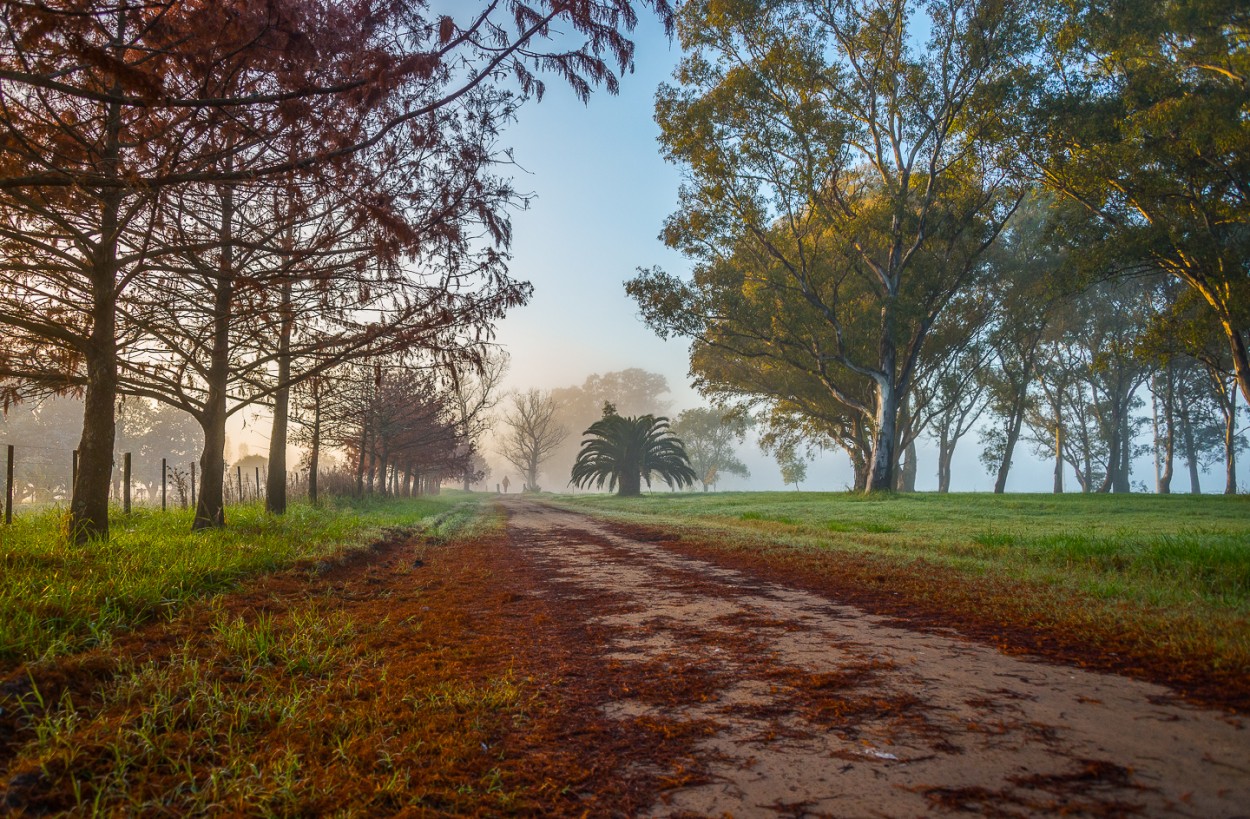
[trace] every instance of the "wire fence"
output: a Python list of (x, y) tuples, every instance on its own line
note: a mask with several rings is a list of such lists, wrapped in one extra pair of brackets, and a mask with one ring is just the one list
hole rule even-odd
[[(77, 472), (78, 454), (76, 450), (32, 444), (5, 443), (0, 440), (0, 457), (4, 458), (3, 505), (4, 524), (11, 523), (14, 515), (26, 511), (37, 511), (52, 506), (67, 506), (71, 500)], [(161, 457), (136, 458), (134, 453), (124, 452), (115, 459), (109, 499), (128, 513), (135, 507), (151, 509), (189, 508), (195, 505), (204, 484), (198, 462)], [(229, 505), (265, 500), (268, 477), (267, 465), (254, 463), (226, 465), (222, 486), (224, 502)], [(306, 473), (295, 469), (287, 474), (287, 498), (296, 499), (307, 495), (308, 482)]]

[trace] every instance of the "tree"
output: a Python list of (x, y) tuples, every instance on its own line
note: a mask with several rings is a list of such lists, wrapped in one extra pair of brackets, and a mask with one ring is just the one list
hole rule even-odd
[[(170, 217), (178, 264), (153, 265), (143, 295), (131, 298), (127, 315), (144, 336), (122, 360), (124, 389), (170, 402), (194, 414), (205, 428), (204, 491), (197, 507), (196, 528), (224, 525), (224, 508), (216, 474), (226, 419), (255, 402), (274, 408), (269, 510), (284, 510), (287, 399), (292, 386), (339, 363), (363, 357), (436, 354), (454, 363), (463, 350), (490, 338), (492, 322), (528, 298), (529, 286), (508, 277), (498, 243), (507, 240), (511, 188), (484, 175), (486, 115), (458, 128), (396, 132), (421, 148), (415, 153), (383, 143), (385, 166), (371, 168), (367, 180), (349, 176), (337, 194), (319, 194), (314, 185), (251, 185), (206, 192), (176, 209), (198, 213), (197, 219)], [(424, 160), (441, 168), (433, 180), (423, 181), (418, 167)]]
[[(1043, 339), (1059, 311), (1072, 306), (1064, 297), (1074, 286), (1072, 232), (1083, 230), (1086, 221), (1045, 192), (1033, 191), (1022, 203), (985, 259), (992, 268), (989, 327), (985, 341), (990, 353), (987, 366), (980, 369), (981, 385), (986, 391), (990, 413), (998, 422), (985, 428), (982, 439), (987, 443), (982, 459), (995, 476), (993, 492), (1004, 494), (1015, 451), (1031, 405), (1030, 387), (1036, 380)], [(1090, 242), (1093, 238), (1082, 234), (1075, 241)]]
[[(557, 422), (569, 430), (584, 429), (601, 417), (601, 411), (605, 402), (611, 402), (621, 414), (632, 415), (650, 414), (659, 416), (667, 413), (671, 402), (660, 397), (670, 392), (667, 380), (663, 375), (638, 368), (629, 368), (624, 370), (589, 374), (580, 385), (552, 389), (551, 395), (557, 406)], [(579, 450), (579, 438), (570, 435), (551, 455), (550, 471), (559, 474), (570, 470)]]
[(487, 352), (478, 362), (455, 363), (447, 369), (452, 382), (452, 394), (457, 415), (457, 422), (462, 440), (471, 447), (473, 456), (469, 460), (463, 477), (463, 491), (470, 492), (471, 485), (482, 478), (475, 479), (475, 475), (486, 475), (486, 465), (478, 451), (478, 444), (489, 427), (488, 413), (497, 405), (499, 399), (498, 390), (509, 364), (508, 356), (503, 350)]
[(640, 496), (643, 481), (650, 489), (652, 474), (656, 475), (671, 487), (680, 488), (693, 485), (699, 477), (692, 467), (681, 440), (671, 432), (667, 418), (651, 416), (622, 417), (609, 402), (604, 408), (603, 417), (585, 430), (580, 452), (571, 471), (571, 483), (578, 487), (593, 485), (602, 488), (605, 483), (621, 497)]
[(497, 444), (499, 453), (523, 475), (523, 492), (541, 492), (538, 480), (540, 468), (569, 433), (557, 420), (557, 407), (549, 392), (531, 389), (525, 392), (514, 394), (502, 417), (502, 437)]
[(319, 501), (319, 480), (327, 406), (333, 403), (333, 392), (338, 385), (330, 370), (313, 376), (301, 382), (293, 392), (295, 405), (292, 417), (297, 427), (290, 438), (291, 442), (306, 445), (305, 463), (308, 472), (307, 481), (309, 503), (316, 505)]
[(986, 345), (972, 344), (961, 352), (947, 357), (945, 365), (931, 368), (930, 376), (920, 379), (917, 386), (917, 404), (923, 407), (929, 416), (928, 431), (938, 442), (938, 493), (949, 493), (951, 484), (953, 456), (958, 442), (972, 429), (987, 408), (982, 371), (988, 351)]
[[(0, 65), (6, 86), (0, 108), (0, 237), (5, 255), (18, 260), (13, 290), (1, 287), (0, 324), (21, 338), (4, 348), (0, 377), (44, 384), (83, 384), (86, 398), (79, 473), (70, 509), (70, 533), (77, 542), (108, 534), (107, 498), (113, 453), (113, 410), (119, 390), (117, 357), (128, 339), (116, 322), (119, 302), (151, 260), (145, 236), (157, 220), (152, 205), (169, 190), (218, 185), (225, 212), (232, 210), (226, 188), (284, 175), (325, 172), (419, 120), (454, 129), (442, 115), (459, 110), (473, 113), (478, 99), (498, 99), (507, 77), (515, 77), (520, 96), (541, 96), (544, 87), (537, 70), (562, 78), (583, 101), (597, 84), (615, 92), (618, 73), (632, 66), (632, 45), (624, 34), (636, 24), (636, 4), (630, 0), (487, 2), (457, 16), (432, 13), (425, 2), (382, 4), (301, 0), (194, 2), (187, 0), (57, 0), (5, 5), (0, 17)], [(643, 1), (669, 25), (672, 12), (665, 0)], [(220, 524), (218, 508), (197, 511), (202, 525)], [(301, 150), (289, 154), (271, 150), (298, 135)], [(229, 218), (222, 218), (224, 247), (234, 247)], [(220, 443), (215, 424), (205, 448), (217, 450)], [(479, 123), (493, 133), (501, 123), (486, 117)], [(442, 169), (433, 162), (423, 169), (436, 176)]]
[[(1053, 320), (1039, 348), (1037, 371), (1024, 416), (1036, 451), (1047, 457), (1063, 458), (1073, 467), (1083, 491), (1130, 492), (1130, 467), (1135, 451), (1133, 442), (1146, 420), (1134, 413), (1145, 404), (1137, 394), (1153, 369), (1139, 352), (1152, 315), (1149, 280), (1116, 278), (1098, 282), (1068, 300), (1067, 309)], [(1056, 460), (1056, 492), (1061, 489), (1062, 471)], [(996, 455), (986, 461), (988, 467), (999, 461)]]
[(780, 468), (783, 484), (793, 484), (798, 492), (801, 482), (807, 479), (807, 460), (798, 455), (797, 451), (791, 448), (783, 448), (776, 452), (777, 461)]
[[(730, 357), (762, 357), (820, 386), (824, 401), (840, 403), (869, 427), (872, 442), (866, 484), (870, 491), (894, 487), (899, 411), (912, 387), (917, 363), (932, 324), (956, 295), (978, 279), (980, 259), (1017, 205), (1022, 188), (1005, 164), (1012, 124), (1011, 97), (1019, 85), (1014, 68), (1031, 47), (1025, 1), (921, 2), (902, 0), (722, 4), (704, 0), (683, 5), (677, 31), (688, 54), (677, 73), (678, 86), (663, 86), (657, 96), (657, 118), (666, 155), (688, 171), (677, 212), (665, 223), (664, 240), (697, 261), (693, 284), (687, 284), (659, 271), (645, 271), (627, 285), (650, 325), (659, 332), (687, 336)], [(923, 7), (931, 35), (924, 44), (910, 34)]]
[(1250, 279), (1245, 272), (1250, 253), (1250, 120), (1244, 114), (1250, 99), (1250, 21), (1240, 0), (1086, 0), (1059, 5), (1064, 12), (1053, 26), (1048, 78), (1033, 134), (1032, 154), (1047, 184), (1077, 201), (1104, 220), (1122, 245), (1134, 247), (1138, 256), (1190, 286), (1217, 322), (1242, 396), (1250, 401)]
[(672, 426), (674, 434), (682, 440), (691, 465), (701, 482), (705, 492), (716, 482), (721, 474), (730, 474), (745, 477), (749, 476), (749, 469), (734, 454), (735, 444), (741, 444), (751, 423), (750, 418), (743, 413), (734, 413), (714, 408), (696, 408), (682, 411)]

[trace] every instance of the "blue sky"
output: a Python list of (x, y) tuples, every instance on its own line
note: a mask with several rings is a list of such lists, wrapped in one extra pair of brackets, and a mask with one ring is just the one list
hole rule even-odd
[(699, 400), (686, 386), (687, 343), (661, 341), (641, 323), (622, 286), (637, 266), (659, 264), (673, 271), (687, 269), (683, 259), (657, 239), (664, 217), (675, 208), (680, 175), (677, 168), (662, 161), (656, 140), (658, 129), (652, 118), (652, 101), (657, 84), (668, 79), (679, 58), (676, 44), (669, 44), (658, 24), (646, 18), (639, 23), (636, 73), (624, 76), (619, 97), (599, 91), (583, 106), (559, 80), (551, 80), (542, 103), (530, 103), (504, 135), (504, 142), (514, 147), (516, 160), (524, 171), (515, 174), (516, 189), (538, 194), (530, 209), (515, 215), (512, 273), (535, 284), (533, 302), (510, 315), (499, 327), (499, 339), (512, 353), (511, 386), (551, 388), (582, 382), (587, 375), (638, 366), (667, 376), (680, 405), (688, 406)]

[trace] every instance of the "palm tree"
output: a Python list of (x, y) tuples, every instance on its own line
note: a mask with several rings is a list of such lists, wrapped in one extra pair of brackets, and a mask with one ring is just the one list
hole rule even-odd
[(588, 486), (593, 482), (596, 487), (602, 487), (606, 481), (610, 490), (617, 489), (618, 496), (637, 496), (641, 494), (641, 483), (644, 479), (650, 488), (652, 473), (656, 474), (671, 486), (684, 487), (693, 485), (697, 476), (690, 464), (682, 442), (670, 431), (668, 418), (649, 415), (637, 417), (621, 417), (609, 403), (605, 408), (603, 418), (593, 424), (583, 433), (587, 436), (573, 466), (570, 483), (576, 486)]

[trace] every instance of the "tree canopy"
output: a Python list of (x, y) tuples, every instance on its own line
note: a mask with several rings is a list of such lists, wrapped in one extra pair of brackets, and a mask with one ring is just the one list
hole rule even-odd
[[(866, 483), (871, 490), (893, 487), (899, 411), (909, 393), (929, 330), (957, 292), (976, 281), (980, 258), (1016, 207), (1023, 188), (1007, 166), (1012, 120), (1002, 113), (1018, 82), (1017, 64), (1029, 48), (1026, 2), (919, 3), (908, 0), (824, 3), (805, 0), (730, 5), (704, 0), (683, 5), (677, 27), (687, 53), (672, 85), (660, 88), (655, 105), (665, 153), (687, 171), (678, 211), (665, 223), (664, 239), (697, 262), (689, 285), (659, 271), (645, 271), (627, 286), (654, 329), (695, 338), (692, 365), (711, 391), (723, 389), (771, 401), (794, 395), (816, 395), (818, 402), (855, 416), (872, 440)], [(913, 18), (923, 14), (932, 34), (925, 43), (912, 35)]]

